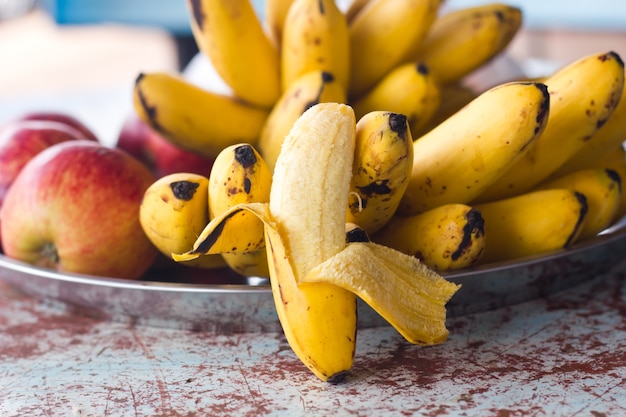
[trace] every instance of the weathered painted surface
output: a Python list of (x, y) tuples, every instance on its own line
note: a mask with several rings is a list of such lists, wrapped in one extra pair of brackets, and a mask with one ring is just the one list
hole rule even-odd
[(491, 311), (451, 318), (448, 324), (452, 335), (445, 344), (427, 348), (409, 345), (390, 327), (359, 330), (355, 365), (349, 377), (338, 386), (319, 382), (297, 361), (280, 333), (218, 334), (133, 325), (91, 319), (58, 305), (41, 302), (0, 283), (0, 416), (309, 416), (328, 415), (381, 416), (554, 416), (626, 416), (626, 263), (611, 273), (549, 297)]

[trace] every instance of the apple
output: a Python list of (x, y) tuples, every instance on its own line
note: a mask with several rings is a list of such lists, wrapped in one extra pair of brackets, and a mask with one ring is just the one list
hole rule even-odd
[(29, 120), (52, 121), (63, 123), (72, 127), (82, 133), (83, 139), (98, 141), (98, 139), (94, 132), (90, 129), (80, 120), (74, 116), (69, 114), (57, 111), (40, 111), (34, 112), (26, 113), (18, 117), (18, 120)]
[(6, 193), (17, 175), (28, 161), (41, 151), (55, 144), (71, 140), (77, 140), (83, 137), (83, 133), (68, 125), (63, 123), (51, 121), (14, 120), (4, 125), (0, 132), (0, 207), (2, 206)]
[(214, 159), (198, 155), (190, 151), (181, 148), (173, 144), (132, 113), (124, 122), (118, 136), (116, 147), (126, 150), (148, 166), (158, 178), (172, 173), (187, 172), (208, 176), (213, 165)]
[(74, 140), (53, 145), (39, 153), (25, 165), (10, 187), (0, 211), (0, 231), (3, 237), (2, 246), (5, 256), (38, 266), (55, 269), (59, 271), (128, 279), (139, 279), (156, 259), (158, 251), (147, 238), (139, 223), (139, 208), (144, 193), (155, 179), (149, 169), (125, 151), (105, 146), (97, 142), (85, 140)]

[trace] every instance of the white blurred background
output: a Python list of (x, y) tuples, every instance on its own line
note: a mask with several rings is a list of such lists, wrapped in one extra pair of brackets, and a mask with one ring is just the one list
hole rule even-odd
[[(26, 111), (54, 109), (71, 113), (83, 120), (106, 143), (113, 143), (125, 117), (132, 109), (130, 96), (133, 82), (139, 72), (158, 70), (183, 70), (197, 51), (189, 32), (185, 0), (0, 0), (0, 123)], [(507, 56), (519, 63), (530, 76), (538, 75), (549, 65), (559, 66), (588, 53), (614, 50), (626, 58), (626, 2), (622, 0), (511, 0), (506, 3), (521, 7), (524, 14), (524, 27), (507, 50)], [(441, 11), (488, 2), (479, 0), (446, 0)], [(263, 0), (253, 0), (256, 7), (262, 13)], [(338, 0), (342, 8), (351, 0)]]

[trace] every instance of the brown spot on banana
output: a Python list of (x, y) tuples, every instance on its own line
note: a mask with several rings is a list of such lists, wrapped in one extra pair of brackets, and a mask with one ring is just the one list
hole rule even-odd
[(587, 214), (588, 210), (588, 206), (587, 199), (584, 194), (575, 191), (575, 195), (581, 205), (581, 208), (577, 223), (572, 232), (565, 243), (564, 248), (569, 247), (576, 238), (582, 226)]
[(174, 196), (178, 199), (187, 201), (191, 200), (199, 187), (199, 183), (190, 181), (176, 181), (169, 184)]
[[(463, 229), (463, 234), (462, 239), (456, 250), (451, 255), (451, 259), (454, 261), (458, 260), (472, 245), (472, 238), (474, 235), (479, 236), (485, 235), (484, 220), (479, 210), (473, 208), (464, 215), (467, 221)], [(477, 257), (477, 260), (480, 256), (480, 253)]]

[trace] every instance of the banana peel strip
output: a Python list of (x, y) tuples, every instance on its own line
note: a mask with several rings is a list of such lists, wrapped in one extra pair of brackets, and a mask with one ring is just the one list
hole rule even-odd
[(307, 283), (329, 283), (345, 289), (355, 294), (370, 306), (387, 321), (410, 343), (422, 345), (432, 345), (444, 342), (449, 334), (445, 326), (446, 312), (445, 305), (461, 286), (448, 281), (413, 257), (385, 246), (370, 242), (358, 242), (350, 243), (340, 252), (314, 268), (303, 279), (295, 276), (294, 269), (285, 245), (276, 224), (272, 219), (268, 203), (243, 203), (234, 206), (211, 221), (202, 232), (191, 251), (181, 254), (172, 254), (172, 258), (178, 262), (191, 260), (203, 255), (223, 253), (232, 249), (232, 241), (238, 234), (237, 222), (228, 221), (245, 211), (256, 215), (264, 224), (269, 256), (270, 249), (274, 258), (285, 258), (289, 263), (291, 274), (301, 286)]

